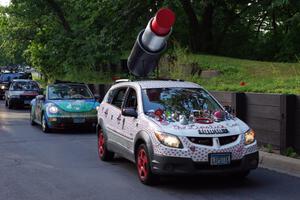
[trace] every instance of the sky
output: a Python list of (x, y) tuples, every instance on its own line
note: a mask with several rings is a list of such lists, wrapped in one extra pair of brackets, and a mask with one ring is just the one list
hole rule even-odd
[(11, 0), (0, 0), (0, 5), (4, 6), (8, 6), (8, 5), (10, 1)]

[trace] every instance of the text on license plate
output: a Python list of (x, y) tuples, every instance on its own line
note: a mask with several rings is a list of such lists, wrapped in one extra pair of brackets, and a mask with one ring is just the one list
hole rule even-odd
[(210, 154), (210, 165), (229, 165), (231, 162), (231, 154), (229, 153), (221, 153), (217, 154), (217, 153), (215, 154)]
[(83, 118), (73, 118), (73, 122), (76, 123), (84, 123), (85, 121), (85, 119)]
[(31, 101), (29, 100), (24, 100), (24, 104), (30, 104)]

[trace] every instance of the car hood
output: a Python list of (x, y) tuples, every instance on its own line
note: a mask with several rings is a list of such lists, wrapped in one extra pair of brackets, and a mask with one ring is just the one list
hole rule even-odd
[(38, 92), (36, 91), (31, 91), (27, 90), (29, 91), (9, 91), (9, 94), (12, 95), (24, 95), (33, 96), (37, 96), (38, 94)]
[(183, 136), (196, 137), (203, 136), (201, 137), (224, 136), (235, 135), (240, 134), (246, 132), (249, 128), (247, 124), (237, 118), (236, 118), (225, 120), (221, 122), (214, 122), (210, 124), (192, 123), (185, 125), (180, 124), (182, 123), (176, 122), (171, 122), (171, 123), (164, 121), (160, 122), (155, 120), (151, 118), (147, 118), (149, 119), (153, 122), (154, 122), (156, 127), (158, 128), (159, 126), (160, 131), (172, 134), (179, 136)]
[(96, 101), (94, 100), (52, 100), (51, 103), (55, 104), (58, 108), (64, 111), (69, 112), (88, 112), (94, 109), (95, 109), (96, 105)]

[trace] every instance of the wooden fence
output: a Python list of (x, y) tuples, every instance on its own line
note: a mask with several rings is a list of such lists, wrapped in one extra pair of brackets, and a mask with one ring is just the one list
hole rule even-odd
[[(279, 148), (282, 154), (288, 147), (291, 147), (300, 153), (300, 96), (293, 95), (277, 94), (246, 93), (225, 92), (213, 91), (210, 93), (224, 106), (231, 106), (235, 115), (245, 122), (252, 128), (255, 130), (257, 139), (260, 144), (270, 144), (275, 148)], [(110, 87), (112, 85), (89, 85), (90, 89), (95, 93), (99, 95), (102, 99), (106, 92)]]

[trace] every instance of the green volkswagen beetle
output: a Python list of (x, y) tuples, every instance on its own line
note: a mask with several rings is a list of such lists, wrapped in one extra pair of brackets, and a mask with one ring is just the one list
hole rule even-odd
[(30, 121), (32, 125), (39, 124), (42, 126), (42, 130), (46, 133), (54, 129), (63, 129), (77, 127), (95, 128), (97, 121), (97, 108), (99, 104), (97, 100), (90, 90), (86, 84), (72, 83), (59, 83), (55, 84), (48, 85), (45, 91), (45, 95), (39, 95), (31, 101), (31, 108)]

